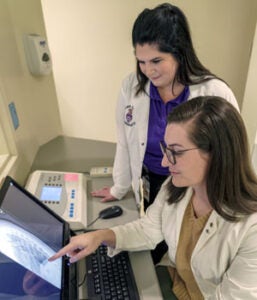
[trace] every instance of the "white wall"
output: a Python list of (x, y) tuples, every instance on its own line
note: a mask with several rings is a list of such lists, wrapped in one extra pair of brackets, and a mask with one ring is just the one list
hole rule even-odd
[[(0, 123), (5, 129), (8, 122), (10, 130), (5, 130), (8, 135), (9, 142), (11, 141), (10, 150), (11, 154), (17, 154), (18, 158), (16, 162), (8, 173), (17, 180), (23, 183), (27, 176), (36, 153), (40, 145), (45, 143), (56, 136), (62, 133), (57, 100), (54, 83), (52, 75), (40, 78), (33, 77), (29, 72), (26, 63), (22, 39), (24, 33), (37, 33), (46, 36), (41, 5), (40, 0), (0, 0), (0, 42), (1, 46), (0, 57), (0, 92), (1, 110), (0, 114), (1, 118)], [(8, 105), (11, 101), (15, 103), (20, 125), (17, 130), (13, 128), (9, 113)]]
[[(109, 141), (116, 141), (114, 116), (118, 92), (123, 77), (135, 68), (135, 64), (131, 40), (131, 31), (133, 23), (138, 14), (146, 7), (153, 7), (165, 1), (149, 0), (132, 0), (128, 1), (116, 0), (41, 0), (46, 24), (46, 28), (54, 65), (54, 74), (61, 117), (64, 134), (69, 136)], [(192, 1), (184, 0), (170, 1), (182, 8), (188, 17), (196, 50), (203, 63), (212, 71), (226, 80), (232, 87), (240, 105), (243, 98), (252, 40), (254, 32), (257, 12), (257, 0), (251, 0), (196, 0)]]
[(242, 109), (242, 115), (244, 119), (247, 128), (250, 145), (250, 149), (252, 154), (253, 165), (257, 174), (257, 87), (256, 83), (257, 75), (257, 24), (256, 26), (255, 34), (253, 42), (252, 52), (246, 85), (244, 99)]

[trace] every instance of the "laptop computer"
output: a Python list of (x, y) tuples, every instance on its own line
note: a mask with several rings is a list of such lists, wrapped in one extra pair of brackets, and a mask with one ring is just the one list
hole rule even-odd
[(0, 283), (0, 299), (49, 300), (63, 300), (70, 299), (74, 300), (78, 299), (77, 269), (76, 264), (69, 265), (68, 260), (64, 257), (52, 262), (48, 262), (48, 258), (65, 245), (67, 244), (72, 234), (68, 223), (50, 209), (16, 182), (9, 176), (5, 178), (0, 191), (0, 272), (1, 276)]

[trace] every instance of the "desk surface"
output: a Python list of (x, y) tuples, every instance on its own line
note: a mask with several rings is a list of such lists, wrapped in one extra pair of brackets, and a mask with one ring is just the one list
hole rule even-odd
[[(67, 171), (78, 172), (89, 172), (90, 168), (97, 166), (111, 166), (113, 163), (113, 159), (115, 151), (115, 144), (88, 140), (64, 137), (57, 137), (57, 138), (42, 146), (39, 150), (32, 165), (31, 172), (35, 170)], [(90, 191), (111, 184), (111, 178), (91, 178), (87, 176), (88, 223), (92, 222), (98, 215), (100, 210), (112, 205), (120, 205), (123, 210), (123, 214), (116, 218), (105, 220), (98, 219), (92, 226), (92, 229), (106, 228), (117, 225), (123, 224), (138, 218), (139, 214), (132, 192), (127, 195), (123, 200), (107, 203), (101, 203), (99, 198), (94, 198), (90, 195)], [(135, 277), (141, 300), (162, 300), (161, 293), (153, 263), (149, 251), (143, 251), (139, 252), (130, 252), (131, 262)], [(80, 274), (84, 274), (85, 263), (83, 259), (79, 264)], [(86, 290), (82, 288), (79, 295), (80, 299), (86, 299)]]
[(55, 137), (56, 138), (41, 146), (37, 153), (32, 166), (31, 171), (38, 170), (68, 171), (82, 173), (88, 172), (92, 167), (101, 166), (113, 166), (114, 158), (116, 147), (116, 143), (104, 142), (86, 139), (75, 138), (62, 136)]
[(101, 188), (105, 186), (112, 186), (112, 181), (111, 177), (105, 178), (93, 178), (87, 177), (87, 200), (88, 206), (87, 204), (88, 214), (87, 212), (88, 221), (87, 223), (89, 224), (97, 218), (100, 211), (110, 206), (117, 205), (122, 207), (123, 211), (121, 216), (115, 218), (107, 219), (99, 219), (88, 229), (97, 229), (106, 228), (126, 223), (135, 220), (139, 218), (139, 212), (136, 206), (135, 199), (134, 199), (132, 191), (127, 194), (122, 200), (113, 201), (104, 203), (102, 203), (100, 198), (96, 198), (91, 196), (90, 192)]

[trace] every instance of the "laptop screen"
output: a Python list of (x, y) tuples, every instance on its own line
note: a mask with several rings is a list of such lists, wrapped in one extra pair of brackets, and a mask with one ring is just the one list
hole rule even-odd
[(63, 299), (63, 289), (66, 284), (64, 274), (67, 267), (62, 257), (54, 262), (48, 262), (48, 258), (67, 243), (69, 239), (70, 232), (68, 224), (33, 196), (21, 187), (13, 180), (9, 177), (7, 177), (0, 191), (0, 272), (1, 276), (0, 285), (0, 298), (9, 299), (48, 299), (50, 300)]

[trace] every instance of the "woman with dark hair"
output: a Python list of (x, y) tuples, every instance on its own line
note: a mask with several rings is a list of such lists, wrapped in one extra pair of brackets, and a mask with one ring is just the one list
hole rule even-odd
[[(154, 9), (146, 9), (139, 15), (134, 24), (132, 35), (132, 41), (134, 49), (136, 50), (138, 46), (142, 46), (146, 45), (157, 46), (158, 51), (165, 53), (171, 54), (178, 64), (170, 87), (175, 88), (178, 83), (182, 84), (183, 87), (202, 83), (211, 79), (218, 78), (202, 65), (195, 52), (191, 38), (189, 25), (185, 16), (179, 8), (173, 5), (167, 3), (158, 6)], [(142, 92), (149, 93), (145, 89), (146, 85), (149, 80), (149, 76), (141, 69), (140, 61), (137, 60), (136, 69), (137, 73), (138, 85), (137, 94)]]
[[(174, 5), (166, 3), (160, 5), (153, 9), (146, 9), (141, 12), (134, 23), (132, 34), (132, 40), (135, 53), (137, 69), (136, 73), (130, 74), (123, 82), (118, 102), (116, 115), (117, 119), (117, 135), (118, 139), (114, 164), (113, 175), (114, 185), (97, 191), (93, 191), (92, 195), (96, 197), (103, 197), (102, 202), (120, 199), (125, 196), (132, 185), (138, 205), (143, 205), (145, 210), (154, 200), (162, 184), (169, 174), (168, 168), (161, 167), (162, 154), (158, 144), (163, 138), (166, 125), (167, 116), (176, 106), (197, 96), (208, 95), (216, 95), (224, 98), (238, 108), (236, 100), (231, 90), (226, 83), (218, 78), (201, 64), (194, 50), (187, 20), (182, 11)], [(164, 245), (164, 249), (156, 252), (160, 252), (154, 260), (155, 264), (167, 249)], [(145, 191), (142, 198), (141, 191)]]
[(257, 179), (251, 165), (245, 126), (239, 112), (227, 101), (217, 96), (202, 96), (186, 102), (179, 106), (169, 115), (164, 137), (160, 144), (163, 154), (162, 165), (169, 169), (170, 176), (162, 186), (154, 202), (147, 210), (145, 216), (136, 221), (109, 229), (101, 230), (84, 234), (71, 239), (70, 244), (59, 251), (51, 260), (55, 259), (67, 253), (71, 256), (71, 263), (93, 252), (102, 242), (109, 246), (109, 255), (116, 255), (120, 250), (139, 251), (146, 249), (153, 249), (163, 238), (168, 245), (169, 271), (173, 284), (172, 290), (178, 299), (257, 299)]

